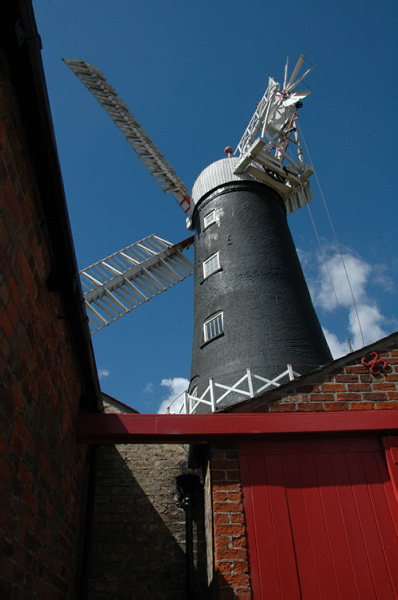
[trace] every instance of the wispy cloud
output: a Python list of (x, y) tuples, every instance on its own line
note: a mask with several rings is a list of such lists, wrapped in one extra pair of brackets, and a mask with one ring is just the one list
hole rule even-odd
[[(344, 265), (340, 256), (335, 250), (329, 249), (326, 255), (327, 268), (320, 258), (316, 264), (316, 270), (311, 272), (306, 256), (300, 255), (303, 260), (305, 270), (310, 270), (309, 285), (314, 304), (327, 314), (338, 310), (337, 298), (344, 316), (353, 349), (357, 349), (386, 335), (387, 320), (382, 313), (371, 290), (371, 285), (377, 281), (378, 286), (387, 291), (392, 291), (393, 286), (391, 280), (386, 273), (383, 265), (372, 265), (348, 250), (343, 253)], [(325, 336), (335, 359), (349, 352), (348, 343), (342, 341), (333, 333), (324, 328)], [(354, 295), (356, 307), (353, 300)]]
[[(315, 302), (326, 311), (332, 311), (336, 309), (337, 305), (331, 282), (329, 278), (328, 270), (340, 305), (348, 308), (352, 306), (352, 292), (358, 303), (366, 298), (366, 287), (371, 270), (371, 266), (361, 259), (355, 256), (348, 254), (343, 255), (346, 270), (344, 268), (340, 255), (336, 254), (327, 258), (327, 269), (325, 264), (321, 264), (317, 282)], [(347, 270), (349, 282), (346, 275)]]
[(153, 388), (153, 384), (150, 382), (142, 389), (143, 393), (148, 394), (153, 394), (154, 390)]
[(348, 341), (343, 342), (338, 339), (337, 335), (331, 332), (325, 328), (323, 328), (323, 331), (333, 357), (336, 358), (346, 355), (350, 351), (349, 348)]
[(98, 371), (98, 375), (100, 380), (104, 379), (104, 378), (109, 376), (110, 372), (108, 369), (99, 369)]
[(160, 382), (162, 386), (168, 388), (168, 394), (162, 401), (158, 410), (158, 413), (164, 413), (168, 412), (173, 413), (178, 413), (183, 403), (183, 392), (187, 390), (189, 384), (189, 380), (184, 378), (178, 377), (174, 377), (176, 378), (164, 379)]

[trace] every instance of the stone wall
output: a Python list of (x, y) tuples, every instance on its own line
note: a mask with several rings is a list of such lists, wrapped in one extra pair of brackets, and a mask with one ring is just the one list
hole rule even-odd
[[(165, 599), (182, 600), (186, 598), (185, 513), (179, 504), (175, 477), (189, 471), (187, 467), (188, 454), (186, 448), (180, 445), (155, 445), (113, 445), (99, 447), (96, 462), (96, 473), (89, 584), (89, 599), (94, 600), (125, 600)], [(206, 581), (205, 546), (203, 528), (203, 502), (199, 492), (194, 504), (193, 521), (196, 595), (191, 597), (200, 599), (206, 597)], [(106, 412), (120, 412), (120, 407), (106, 403)]]

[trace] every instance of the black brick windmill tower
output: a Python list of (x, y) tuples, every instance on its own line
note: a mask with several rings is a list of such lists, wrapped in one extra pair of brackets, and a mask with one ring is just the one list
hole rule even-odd
[[(283, 87), (272, 78), (233, 156), (231, 148), (226, 148), (227, 157), (210, 165), (200, 174), (193, 187), (192, 200), (173, 169), (98, 69), (82, 61), (65, 61), (106, 110), (152, 175), (165, 192), (172, 193), (187, 216), (188, 226), (196, 235), (176, 245), (152, 235), (83, 270), (80, 275), (92, 334), (194, 272), (194, 326), (191, 379), (182, 408), (184, 412), (210, 412), (251, 397), (330, 361), (332, 358), (313, 307), (287, 222), (287, 215), (312, 200), (309, 178), (313, 170), (304, 160), (296, 123), (303, 99), (311, 92), (296, 89), (312, 68), (301, 74), (304, 59), (301, 54), (290, 76), (286, 65)], [(182, 252), (194, 242), (195, 248), (194, 267)]]

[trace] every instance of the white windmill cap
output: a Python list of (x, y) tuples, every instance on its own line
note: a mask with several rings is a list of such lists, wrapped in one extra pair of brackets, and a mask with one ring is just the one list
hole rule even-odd
[(236, 181), (242, 181), (246, 180), (255, 181), (253, 177), (247, 173), (234, 174), (234, 170), (239, 159), (236, 157), (230, 157), (216, 161), (203, 170), (194, 183), (192, 191), (191, 204), (191, 212), (203, 197), (203, 196), (220, 186)]

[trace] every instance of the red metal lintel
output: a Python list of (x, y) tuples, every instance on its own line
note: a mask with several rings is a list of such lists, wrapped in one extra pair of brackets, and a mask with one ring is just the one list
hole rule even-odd
[(103, 414), (80, 414), (77, 431), (77, 438), (79, 442), (99, 444), (128, 443), (195, 443), (232, 439), (241, 441), (243, 437), (270, 434), (332, 432), (347, 431), (398, 430), (398, 411), (378, 411), (339, 413), (292, 413), (276, 414), (259, 413), (227, 414), (185, 415)]

